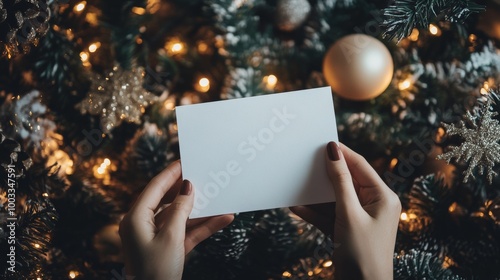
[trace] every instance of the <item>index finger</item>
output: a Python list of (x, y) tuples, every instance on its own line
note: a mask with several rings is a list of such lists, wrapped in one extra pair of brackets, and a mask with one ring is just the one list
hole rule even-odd
[(165, 169), (152, 179), (138, 198), (136, 202), (131, 211), (132, 212), (140, 211), (149, 210), (154, 214), (157, 207), (162, 199), (168, 191), (176, 182), (181, 175), (181, 165), (179, 159), (171, 164)]
[(359, 187), (377, 187), (386, 185), (384, 181), (380, 177), (370, 164), (367, 162), (365, 158), (352, 150), (343, 144), (340, 144), (340, 148), (344, 156), (350, 172), (353, 178), (359, 185)]

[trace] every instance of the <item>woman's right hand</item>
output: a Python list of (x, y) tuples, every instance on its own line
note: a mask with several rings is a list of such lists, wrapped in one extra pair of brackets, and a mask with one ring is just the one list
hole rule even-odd
[(330, 207), (318, 207), (318, 205), (291, 207), (292, 211), (307, 221), (321, 229), (326, 233), (330, 235), (333, 224), (333, 240), (336, 248), (333, 255), (336, 279), (375, 279), (379, 280), (393, 279), (393, 256), (401, 206), (398, 196), (388, 187), (364, 158), (344, 145), (339, 146), (334, 141), (327, 144), (325, 156), (328, 173), (336, 195), (336, 203)]

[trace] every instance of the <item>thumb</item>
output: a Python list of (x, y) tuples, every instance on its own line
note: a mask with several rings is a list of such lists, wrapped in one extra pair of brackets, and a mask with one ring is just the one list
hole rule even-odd
[(158, 234), (159, 237), (167, 237), (172, 238), (183, 241), (185, 237), (186, 225), (189, 216), (192, 210), (194, 201), (194, 190), (190, 181), (184, 179), (179, 193), (172, 203), (165, 209), (166, 213), (163, 217), (164, 221), (164, 225)]
[(352, 207), (361, 207), (354, 186), (352, 177), (344, 157), (337, 143), (332, 141), (327, 144), (326, 163), (327, 171), (331, 182), (334, 188), (336, 199), (336, 206), (347, 210), (347, 208), (352, 209)]

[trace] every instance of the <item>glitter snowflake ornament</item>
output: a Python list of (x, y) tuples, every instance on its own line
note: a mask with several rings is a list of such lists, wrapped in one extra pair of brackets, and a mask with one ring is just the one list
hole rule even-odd
[(463, 161), (468, 162), (468, 168), (463, 172), (465, 184), (470, 176), (474, 177), (473, 172), (476, 167), (480, 176), (485, 174), (491, 184), (496, 173), (493, 168), (497, 162), (500, 162), (500, 125), (499, 121), (493, 118), (499, 113), (491, 111), (492, 100), (488, 98), (487, 102), (478, 110), (471, 114), (469, 111), (465, 116), (465, 121), (460, 121), (459, 125), (449, 124), (443, 124), (448, 135), (458, 135), (465, 141), (459, 146), (452, 146), (450, 151), (440, 155), (436, 158), (449, 162), (455, 158), (455, 162)]
[(107, 75), (103, 76), (95, 75), (92, 79), (92, 86), (87, 97), (80, 103), (76, 105), (83, 115), (87, 113), (100, 116), (102, 129), (104, 133), (109, 134), (113, 128), (121, 124), (122, 121), (126, 121), (139, 124), (141, 123), (140, 119), (146, 107), (156, 101), (157, 97), (143, 88), (144, 76), (144, 70), (140, 67), (134, 67), (130, 70), (124, 70), (116, 65)]

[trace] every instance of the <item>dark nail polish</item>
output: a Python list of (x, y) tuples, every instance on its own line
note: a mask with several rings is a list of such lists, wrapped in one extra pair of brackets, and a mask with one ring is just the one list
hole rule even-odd
[(184, 180), (181, 187), (180, 191), (180, 195), (190, 195), (191, 191), (192, 191), (192, 187), (191, 183), (187, 180)]
[(328, 156), (331, 161), (338, 161), (340, 158), (340, 151), (339, 146), (334, 142), (332, 141), (327, 144), (327, 150)]

